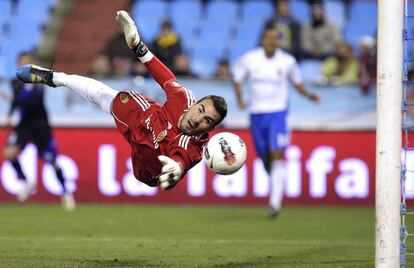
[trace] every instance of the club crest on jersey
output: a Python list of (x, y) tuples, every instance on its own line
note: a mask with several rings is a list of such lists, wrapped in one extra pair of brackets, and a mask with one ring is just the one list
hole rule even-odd
[(125, 94), (120, 94), (120, 99), (121, 103), (125, 104), (128, 103), (129, 99), (127, 95)]
[(156, 141), (159, 142), (163, 140), (166, 136), (167, 134), (167, 130), (164, 130), (160, 132), (157, 137)]

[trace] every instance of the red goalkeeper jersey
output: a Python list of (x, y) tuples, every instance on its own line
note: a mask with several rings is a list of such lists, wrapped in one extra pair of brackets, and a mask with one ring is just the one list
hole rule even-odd
[(112, 105), (112, 114), (114, 118), (118, 129), (131, 146), (132, 150), (131, 154), (134, 174), (136, 178), (150, 186), (158, 186), (158, 177), (161, 172), (162, 166), (157, 157), (160, 155), (165, 155), (181, 163), (184, 169), (183, 175), (202, 159), (202, 146), (208, 141), (208, 134), (196, 135), (189, 136), (184, 134), (179, 130), (178, 125), (179, 120), (182, 114), (188, 110), (196, 101), (193, 93), (180, 85), (176, 80), (175, 76), (155, 57), (145, 64), (155, 79), (163, 88), (167, 96), (167, 100), (163, 106), (152, 99), (137, 92), (129, 91), (121, 91), (115, 98)]

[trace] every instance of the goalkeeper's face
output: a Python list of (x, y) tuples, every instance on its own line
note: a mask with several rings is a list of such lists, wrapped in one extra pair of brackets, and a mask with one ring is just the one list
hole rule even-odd
[(208, 132), (213, 129), (220, 120), (220, 114), (216, 110), (214, 106), (213, 101), (209, 99), (205, 99), (201, 101), (190, 107), (190, 109), (182, 115), (179, 121), (179, 127), (182, 132), (187, 135), (201, 134)]

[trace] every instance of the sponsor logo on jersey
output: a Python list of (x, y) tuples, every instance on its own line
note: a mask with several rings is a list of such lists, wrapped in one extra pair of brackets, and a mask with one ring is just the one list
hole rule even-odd
[(145, 120), (147, 129), (151, 132), (153, 139), (154, 149), (158, 149), (159, 145), (159, 144), (156, 137), (155, 133), (151, 125), (150, 117), (152, 116), (149, 117)]
[(125, 104), (128, 103), (129, 99), (127, 95), (125, 94), (120, 94), (120, 99), (121, 103)]

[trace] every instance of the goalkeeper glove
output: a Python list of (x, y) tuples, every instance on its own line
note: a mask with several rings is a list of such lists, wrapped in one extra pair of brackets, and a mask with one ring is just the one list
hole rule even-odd
[(123, 27), (124, 34), (126, 42), (130, 49), (133, 50), (136, 55), (141, 58), (147, 54), (148, 50), (147, 46), (141, 41), (137, 28), (134, 22), (127, 12), (122, 10), (117, 12), (116, 19), (119, 24)]
[(161, 162), (163, 166), (162, 168), (160, 178), (159, 176), (160, 185), (163, 189), (168, 190), (172, 189), (180, 179), (183, 172), (183, 169), (181, 165), (172, 159), (166, 156), (162, 155), (161, 155), (159, 156), (158, 157), (159, 161)]
[(127, 12), (123, 10), (117, 11), (116, 18), (117, 21), (123, 28), (125, 39), (127, 44), (131, 49), (138, 45), (140, 41), (140, 37), (138, 33), (137, 28), (134, 22)]

